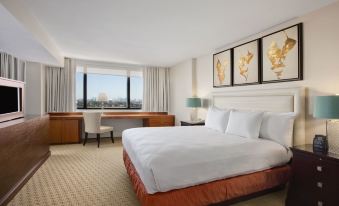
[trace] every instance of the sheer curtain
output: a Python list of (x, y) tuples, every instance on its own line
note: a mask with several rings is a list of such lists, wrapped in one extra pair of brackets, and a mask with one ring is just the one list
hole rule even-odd
[(169, 68), (155, 67), (146, 67), (143, 71), (143, 110), (150, 112), (167, 112), (169, 109), (169, 88), (170, 84), (169, 77), (170, 79), (169, 72)]
[(46, 77), (45, 75), (46, 83), (46, 112), (70, 112), (75, 111), (75, 103), (76, 105), (75, 96), (75, 80), (76, 66), (74, 60), (65, 58), (65, 64), (63, 68), (61, 67), (46, 66)]
[(2, 52), (0, 52), (0, 77), (22, 81), (25, 81), (25, 74), (26, 66), (26, 62), (19, 59), (9, 54)]

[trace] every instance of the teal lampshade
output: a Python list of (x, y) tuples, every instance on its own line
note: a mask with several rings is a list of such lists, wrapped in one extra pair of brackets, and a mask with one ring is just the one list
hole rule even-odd
[(186, 102), (186, 106), (189, 107), (201, 107), (201, 99), (197, 97), (193, 97), (191, 98), (187, 98)]
[(316, 98), (315, 96), (313, 116), (316, 118), (331, 119), (339, 119), (339, 96), (317, 96)]

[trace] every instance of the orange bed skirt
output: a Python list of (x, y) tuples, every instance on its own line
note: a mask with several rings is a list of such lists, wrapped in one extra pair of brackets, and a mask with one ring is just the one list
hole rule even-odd
[(137, 196), (142, 206), (203, 206), (223, 202), (269, 189), (273, 188), (286, 183), (289, 179), (291, 173), (291, 169), (289, 165), (284, 166), (253, 173), (215, 181), (181, 189), (178, 189), (166, 192), (160, 192), (153, 194), (148, 194), (143, 183), (140, 178), (134, 166), (125, 150), (124, 149), (123, 154), (124, 163)]

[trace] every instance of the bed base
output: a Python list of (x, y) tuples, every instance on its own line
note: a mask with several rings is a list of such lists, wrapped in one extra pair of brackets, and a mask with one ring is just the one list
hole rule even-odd
[(267, 194), (274, 192), (276, 192), (285, 189), (286, 185), (287, 184), (282, 184), (277, 186), (273, 188), (272, 188), (257, 192), (243, 196), (229, 200), (224, 201), (219, 203), (211, 204), (208, 206), (226, 206), (233, 205), (233, 204), (248, 200)]
[(143, 183), (140, 178), (134, 166), (125, 150), (123, 152), (123, 157), (126, 169), (128, 173), (137, 196), (142, 206), (204, 206), (208, 205), (215, 206), (221, 206), (233, 204), (237, 202), (246, 200), (258, 196), (282, 189), (289, 179), (291, 174), (291, 169), (289, 165), (274, 168), (250, 174), (215, 181), (190, 187), (164, 192), (160, 192), (153, 194), (148, 194)]

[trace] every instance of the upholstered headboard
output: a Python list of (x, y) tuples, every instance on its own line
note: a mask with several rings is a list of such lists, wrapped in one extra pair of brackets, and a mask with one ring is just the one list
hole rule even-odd
[(305, 89), (301, 87), (295, 88), (264, 89), (246, 90), (237, 91), (217, 92), (212, 93), (212, 104), (220, 108), (229, 108), (249, 110), (257, 110), (275, 112), (295, 112), (297, 115), (294, 126), (294, 135), (293, 144), (298, 145), (305, 144)]

